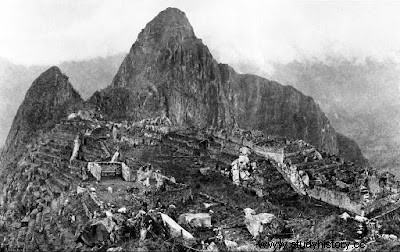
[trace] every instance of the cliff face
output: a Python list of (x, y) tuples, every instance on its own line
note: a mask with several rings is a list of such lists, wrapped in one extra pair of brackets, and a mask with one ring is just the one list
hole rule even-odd
[(106, 113), (114, 117), (123, 117), (128, 116), (135, 119), (160, 115), (166, 115), (177, 125), (188, 125), (201, 128), (205, 127), (230, 128), (236, 126), (247, 129), (259, 129), (268, 134), (281, 135), (296, 139), (303, 139), (318, 147), (334, 153), (338, 153), (336, 133), (323, 113), (311, 98), (304, 95), (292, 87), (282, 85), (257, 76), (237, 74), (230, 66), (216, 63), (207, 47), (196, 37), (190, 24), (184, 13), (177, 9), (168, 8), (152, 20), (141, 32), (123, 62), (111, 85), (106, 89), (94, 94), (90, 101), (96, 104)]
[(82, 101), (80, 95), (76, 92), (68, 81), (68, 77), (61, 73), (60, 69), (56, 67), (51, 67), (40, 75), (32, 84), (25, 96), (24, 100), (20, 106), (14, 119), (6, 141), (5, 150), (6, 154), (16, 150), (26, 145), (28, 140), (35, 137), (40, 129), (45, 129), (51, 126), (58, 121), (61, 117), (66, 116), (66, 110), (69, 106)]
[(230, 94), (234, 97), (230, 102), (230, 106), (233, 107), (233, 113), (239, 126), (249, 129), (257, 129), (275, 135), (285, 136), (291, 139), (303, 139), (318, 147), (336, 154), (338, 149), (335, 130), (330, 124), (330, 122), (311, 97), (305, 95), (290, 86), (283, 86), (278, 83), (253, 75), (245, 75), (233, 74), (232, 79), (230, 83), (231, 87)]
[(347, 137), (342, 134), (338, 133), (337, 136), (337, 141), (339, 149), (339, 155), (343, 157), (347, 160), (352, 161), (358, 164), (366, 164), (368, 161), (363, 155), (361, 150), (356, 141)]

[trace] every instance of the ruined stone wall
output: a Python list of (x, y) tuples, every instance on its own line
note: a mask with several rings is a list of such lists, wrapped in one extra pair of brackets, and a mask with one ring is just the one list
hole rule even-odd
[(93, 176), (99, 181), (101, 180), (101, 166), (98, 164), (94, 162), (89, 162), (88, 165), (88, 169)]
[(122, 176), (125, 180), (126, 181), (135, 181), (136, 179), (136, 178), (128, 166), (124, 163), (120, 164), (122, 165)]
[(311, 197), (315, 199), (317, 199), (327, 203), (347, 210), (357, 214), (361, 215), (361, 204), (350, 199), (350, 197), (345, 193), (332, 190), (320, 186), (316, 186), (312, 189), (307, 189), (307, 194)]
[(227, 140), (238, 145), (242, 145), (243, 143), (243, 138), (236, 136), (229, 136), (228, 135)]
[[(255, 155), (269, 160), (273, 160), (274, 166), (280, 173), (283, 177), (298, 194), (303, 195), (307, 195), (313, 198), (357, 214), (361, 214), (362, 203), (351, 199), (349, 194), (321, 186), (315, 186), (312, 190), (305, 184), (299, 173), (303, 163), (299, 165), (285, 164), (284, 161), (285, 155), (283, 146), (261, 146), (256, 143), (243, 137), (225, 135), (219, 132), (212, 134), (213, 140), (208, 147), (207, 151), (209, 156), (220, 163), (224, 163), (229, 166), (238, 154), (240, 148), (244, 146), (249, 147)], [(171, 141), (176, 143), (179, 147), (180, 152), (190, 155), (200, 149), (199, 142), (205, 138), (198, 135), (193, 136), (192, 135), (177, 135), (175, 139), (174, 136), (169, 137)], [(302, 160), (308, 155), (316, 151), (314, 147), (305, 143), (304, 148), (297, 151), (291, 152), (294, 159), (298, 158)], [(365, 213), (372, 211), (379, 208), (383, 208), (390, 203), (390, 198), (376, 202), (372, 200)], [(320, 169), (326, 170), (334, 166), (339, 166), (336, 163), (327, 165), (323, 165), (323, 161), (319, 160), (318, 161), (305, 163), (308, 165), (312, 164)], [(379, 180), (369, 181), (374, 185), (371, 193), (375, 194), (380, 193)], [(262, 187), (264, 180), (259, 176), (257, 184)]]
[(275, 168), (281, 173), (284, 178), (291, 186), (295, 191), (301, 195), (305, 195), (306, 194), (305, 187), (297, 170), (296, 167), (292, 166), (288, 166), (285, 164), (281, 163), (277, 163), (276, 165), (275, 163)]
[(371, 176), (370, 176), (368, 180), (368, 186), (369, 190), (372, 195), (373, 198), (375, 198), (380, 194), (381, 194), (383, 190), (379, 184), (379, 178), (375, 175)]
[(224, 148), (221, 150), (225, 153), (232, 154), (230, 155), (235, 155), (237, 156), (239, 152), (239, 148), (241, 147), (240, 145), (229, 141), (225, 141), (224, 146), (223, 144)]
[(395, 202), (396, 203), (398, 204), (400, 199), (400, 193), (396, 194), (393, 194), (388, 196), (374, 201), (365, 208), (365, 212), (368, 213), (381, 209), (383, 210), (385, 208)]
[(151, 195), (152, 199), (153, 200), (149, 202), (153, 204), (159, 200), (162, 204), (167, 206), (171, 204), (183, 203), (187, 201), (193, 197), (193, 194), (191, 188), (187, 186), (182, 186), (181, 188), (171, 189), (173, 190), (162, 191), (158, 191), (154, 193)]
[(253, 149), (255, 153), (268, 159), (271, 159), (277, 162), (278, 163), (283, 163), (284, 157), (284, 150), (283, 148), (275, 147), (259, 146), (255, 145), (254, 144)]
[(245, 138), (243, 140), (243, 144), (242, 142), (243, 146), (249, 147), (247, 148), (253, 149), (254, 144), (253, 143), (252, 141), (248, 140)]

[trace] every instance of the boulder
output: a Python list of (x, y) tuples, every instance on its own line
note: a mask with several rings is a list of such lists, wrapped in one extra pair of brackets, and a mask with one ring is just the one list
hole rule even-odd
[(211, 252), (218, 252), (219, 250), (219, 249), (216, 243), (215, 242), (211, 242), (208, 246), (206, 251)]
[(114, 216), (113, 215), (111, 211), (105, 211), (106, 216), (110, 218)]
[(127, 209), (126, 207), (123, 207), (119, 209), (116, 211), (119, 213), (126, 213)]
[(200, 168), (199, 170), (202, 175), (209, 175), (211, 172), (211, 168), (210, 167), (206, 167), (204, 168)]
[(280, 233), (283, 227), (283, 222), (274, 215), (269, 213), (264, 213), (256, 214), (254, 210), (250, 208), (244, 209), (245, 215), (245, 220), (244, 222), (248, 230), (252, 235), (255, 239), (261, 235), (270, 236)]
[(123, 251), (122, 247), (116, 247), (112, 248), (108, 248), (106, 252), (116, 252)]
[(249, 148), (247, 147), (241, 147), (239, 150), (240, 155), (247, 156), (251, 154), (251, 152)]
[(178, 223), (181, 224), (185, 224), (189, 225), (193, 227), (211, 227), (211, 215), (208, 213), (184, 213), (186, 214), (181, 214), (178, 219)]
[(85, 192), (86, 190), (86, 188), (78, 186), (77, 187), (77, 193), (78, 195)]
[(112, 187), (108, 187), (107, 189), (110, 194), (114, 193), (113, 192), (113, 188)]
[(225, 244), (228, 249), (228, 251), (231, 251), (238, 247), (238, 244), (236, 242), (228, 240), (224, 240), (224, 242)]
[(177, 223), (171, 218), (168, 215), (161, 213), (161, 215), (164, 225), (168, 226), (170, 233), (171, 237), (178, 238), (176, 237), (181, 237), (186, 240), (190, 240), (194, 239), (193, 235), (184, 229)]
[(368, 218), (361, 216), (357, 215), (354, 217), (354, 221), (355, 220), (359, 222), (364, 222), (368, 221)]
[(204, 207), (207, 209), (212, 207), (218, 204), (215, 203), (203, 203)]
[(346, 220), (351, 217), (347, 212), (345, 212), (340, 215), (339, 216), (341, 219)]
[(77, 117), (77, 114), (76, 113), (72, 113), (68, 115), (67, 120), (71, 120)]

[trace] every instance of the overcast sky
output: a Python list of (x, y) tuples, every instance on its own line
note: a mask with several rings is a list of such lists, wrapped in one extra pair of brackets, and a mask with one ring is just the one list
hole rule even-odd
[(167, 7), (176, 7), (185, 12), (197, 35), (211, 50), (219, 61), (234, 64), (239, 62), (268, 70), (269, 62), (276, 61), (283, 63), (302, 58), (316, 58), (323, 59), (328, 55), (338, 55), (350, 58), (355, 57), (362, 60), (366, 57), (374, 57), (378, 59), (391, 58), (397, 60), (400, 56), (400, 2), (370, 1), (355, 2), (343, 1), (259, 1), (247, 0), (243, 1), (185, 0), (179, 1), (153, 0), (26, 0), (0, 0), (0, 56), (15, 63), (28, 64), (57, 64), (62, 61), (67, 60), (109, 55), (121, 52), (127, 52), (141, 30), (154, 16)]

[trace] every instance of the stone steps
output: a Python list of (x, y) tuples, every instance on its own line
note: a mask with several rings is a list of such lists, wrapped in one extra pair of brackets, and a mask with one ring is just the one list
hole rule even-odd
[(53, 194), (60, 194), (63, 190), (63, 188), (59, 185), (57, 183), (51, 176), (50, 178), (45, 181), (45, 182), (49, 189)]
[(44, 168), (50, 171), (53, 172), (55, 168), (54, 169), (55, 165), (55, 162), (51, 161), (43, 160), (38, 159), (38, 162), (39, 160), (41, 166), (46, 167)]
[(75, 132), (81, 127), (77, 124), (73, 123), (72, 124), (68, 123), (64, 123), (60, 124), (57, 124), (54, 128), (53, 130), (55, 131), (70, 132)]
[(81, 168), (77, 166), (72, 165), (68, 165), (68, 168), (73, 172), (80, 172), (81, 170)]
[(69, 134), (57, 133), (56, 133), (53, 132), (48, 135), (48, 138), (52, 140), (53, 141), (51, 141), (53, 145), (66, 146), (73, 146), (74, 140), (76, 136), (76, 135)]
[(65, 149), (66, 146), (58, 143), (54, 141), (53, 140), (52, 138), (51, 141), (50, 141), (45, 145), (50, 147), (52, 147), (50, 148), (62, 150)]
[(79, 168), (79, 172), (80, 171), (80, 167), (87, 167), (87, 163), (89, 162), (78, 160), (73, 160), (70, 165), (70, 166), (77, 167)]
[(17, 249), (23, 249), (25, 246), (25, 240), (27, 228), (25, 227), (21, 228), (20, 227), (18, 234), (16, 241), (17, 241), (16, 245)]
[(48, 207), (44, 209), (42, 216), (40, 227), (40, 231), (43, 231), (45, 226), (46, 224), (46, 226), (50, 225), (51, 214), (51, 210), (50, 207)]
[(45, 154), (53, 156), (57, 156), (64, 159), (70, 159), (71, 152), (64, 149), (66, 148), (61, 149), (57, 149), (47, 145), (41, 148), (41, 152), (45, 153)]
[(55, 128), (49, 133), (52, 137), (53, 136), (61, 138), (68, 138), (73, 140), (76, 136), (78, 134), (79, 130), (75, 129), (63, 129)]
[(38, 212), (36, 215), (35, 223), (35, 227), (34, 228), (35, 232), (38, 232), (40, 229), (42, 217), (42, 212)]
[(55, 196), (54, 194), (48, 186), (47, 184), (46, 186), (46, 190), (52, 200), (53, 198), (54, 200)]
[(62, 160), (62, 158), (55, 155), (53, 155), (40, 151), (38, 151), (34, 153), (34, 154), (36, 158), (42, 161), (51, 162), (49, 163), (61, 162)]
[(81, 199), (82, 208), (84, 211), (86, 216), (90, 219), (92, 218), (92, 216), (90, 212), (88, 207), (83, 199), (83, 196)]
[(89, 210), (92, 212), (98, 209), (99, 207), (97, 203), (98, 202), (95, 202), (91, 196), (92, 195), (88, 195), (88, 196), (85, 201), (86, 204)]
[(62, 136), (76, 136), (78, 133), (79, 131), (80, 130), (72, 127), (58, 127), (56, 126), (51, 132), (52, 134), (56, 134)]
[(82, 126), (75, 124), (68, 125), (70, 124), (66, 123), (63, 123), (65, 124), (57, 124), (53, 130), (57, 132), (64, 132), (72, 134), (77, 134), (78, 131)]
[(39, 175), (45, 179), (46, 179), (51, 172), (51, 170), (44, 166), (42, 166), (38, 168)]
[(64, 171), (65, 172), (61, 172), (60, 174), (63, 178), (64, 177), (65, 180), (71, 183), (72, 182), (76, 180), (76, 177), (71, 174), (70, 172)]
[(64, 190), (61, 191), (64, 191), (69, 190), (70, 186), (71, 182), (70, 184), (67, 180), (66, 182), (59, 173), (54, 173), (52, 174), (51, 175), (52, 179)]
[(24, 243), (27, 244), (29, 244), (33, 239), (33, 237), (34, 229), (35, 222), (34, 218), (33, 220), (31, 219), (28, 225), (28, 227), (27, 234), (26, 234)]
[(264, 184), (263, 188), (268, 189), (274, 189), (278, 187), (286, 187), (290, 188), (290, 187), (286, 181), (283, 178), (277, 181), (269, 181)]

